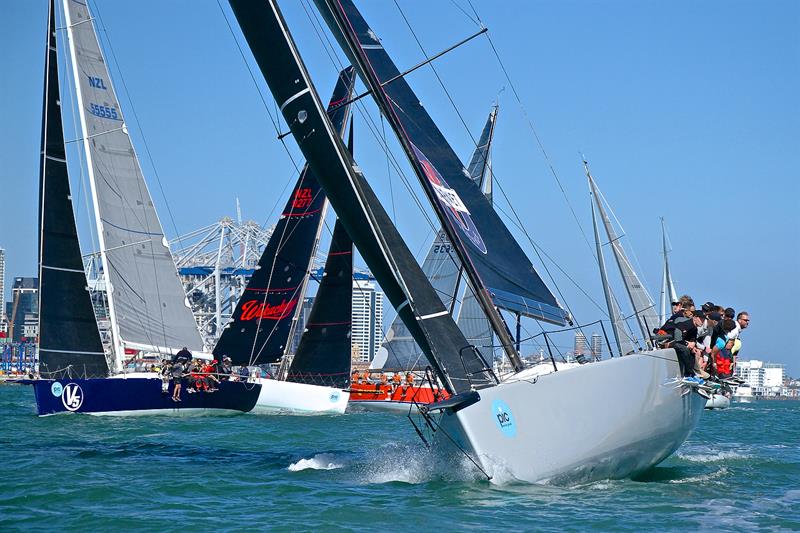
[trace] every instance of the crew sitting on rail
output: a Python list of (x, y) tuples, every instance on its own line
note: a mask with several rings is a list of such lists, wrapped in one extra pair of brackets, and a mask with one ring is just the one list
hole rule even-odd
[(361, 376), (364, 384), (369, 384), (370, 380), (370, 372), (366, 370), (361, 374)]
[(395, 372), (392, 378), (392, 388), (393, 392), (395, 390), (401, 385), (402, 379), (399, 373)]
[(353, 370), (351, 377), (351, 385), (354, 384), (360, 383), (361, 378), (360, 374), (357, 370)]
[(217, 364), (216, 370), (218, 377), (219, 381), (225, 381), (229, 380), (232, 372), (231, 359), (227, 355), (223, 355), (222, 361)]

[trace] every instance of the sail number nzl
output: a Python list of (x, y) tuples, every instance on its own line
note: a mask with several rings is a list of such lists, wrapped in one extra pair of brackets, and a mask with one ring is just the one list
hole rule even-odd
[(89, 106), (90, 113), (94, 115), (101, 118), (105, 118), (115, 120), (121, 120), (116, 108), (103, 105), (99, 105), (94, 103), (90, 103)]

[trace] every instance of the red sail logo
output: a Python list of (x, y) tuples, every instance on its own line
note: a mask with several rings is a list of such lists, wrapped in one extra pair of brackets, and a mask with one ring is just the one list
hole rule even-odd
[(296, 299), (288, 301), (284, 299), (280, 304), (272, 305), (269, 303), (263, 303), (256, 300), (251, 300), (242, 304), (242, 310), (240, 320), (244, 321), (248, 321), (256, 319), (279, 320), (291, 315), (297, 301)]

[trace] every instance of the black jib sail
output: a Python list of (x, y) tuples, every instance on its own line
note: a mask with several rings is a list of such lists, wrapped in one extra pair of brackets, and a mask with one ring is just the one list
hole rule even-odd
[[(302, 304), (303, 292), (323, 221), (326, 198), (313, 171), (306, 164), (260, 259), (257, 267), (235, 309), (231, 321), (225, 328), (213, 351), (216, 356), (228, 355), (235, 365), (278, 362), (286, 352), (295, 316)], [(353, 67), (349, 67), (341, 72), (328, 108), (336, 108), (330, 115), (337, 132), (343, 133), (350, 107), (339, 105), (351, 97), (354, 83)]]
[[(350, 0), (314, 0), (333, 33), (356, 68), (397, 135), (460, 258), (473, 285), (487, 290), (494, 305), (526, 316), (560, 325), (565, 324), (568, 317), (480, 189), (470, 178), (469, 174), (382, 46), (381, 42)], [(489, 302), (478, 294), (488, 315), (492, 313)], [(502, 330), (498, 317), (496, 330)]]
[(39, 330), (39, 361), (41, 374), (45, 377), (64, 375), (87, 377), (105, 377), (109, 370), (103, 349), (85, 277), (72, 205), (63, 134), (58, 77), (54, 1), (50, 5), (45, 73), (40, 175)]
[(342, 223), (383, 290), (406, 324), (448, 390), (452, 392), (462, 392), (497, 383), (478, 353), (470, 346), (433, 289), (405, 243), (325, 114), (321, 103), (275, 2), (250, 2), (246, 0), (229, 0), (235, 15), (272, 93), (309, 164), (315, 171)]
[(342, 224), (337, 219), (332, 236), (323, 276), (296, 353), (293, 358), (286, 381), (343, 388), (347, 385), (351, 366), (351, 322), (353, 285), (352, 281), (353, 261), (352, 252), (353, 244)]

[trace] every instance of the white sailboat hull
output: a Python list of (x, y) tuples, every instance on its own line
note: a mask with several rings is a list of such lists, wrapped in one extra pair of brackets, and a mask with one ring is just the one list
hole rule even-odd
[(705, 409), (725, 409), (729, 407), (731, 402), (729, 398), (721, 394), (712, 394), (711, 398), (706, 401)]
[[(445, 414), (440, 421), (443, 430), (481, 465), (482, 469), (496, 482), (515, 480), (531, 482), (570, 482), (630, 477), (646, 470), (664, 460), (680, 446), (695, 427), (707, 400), (680, 382), (677, 359), (674, 350), (659, 350), (585, 365), (540, 376), (534, 380), (512, 381), (479, 391), (480, 401), (453, 414)], [(438, 448), (460, 453), (439, 431), (435, 442)]]
[(338, 388), (259, 378), (255, 381), (261, 385), (261, 391), (256, 404), (252, 412), (258, 414), (299, 414), (306, 415), (329, 414), (344, 414), (349, 398), (349, 392)]

